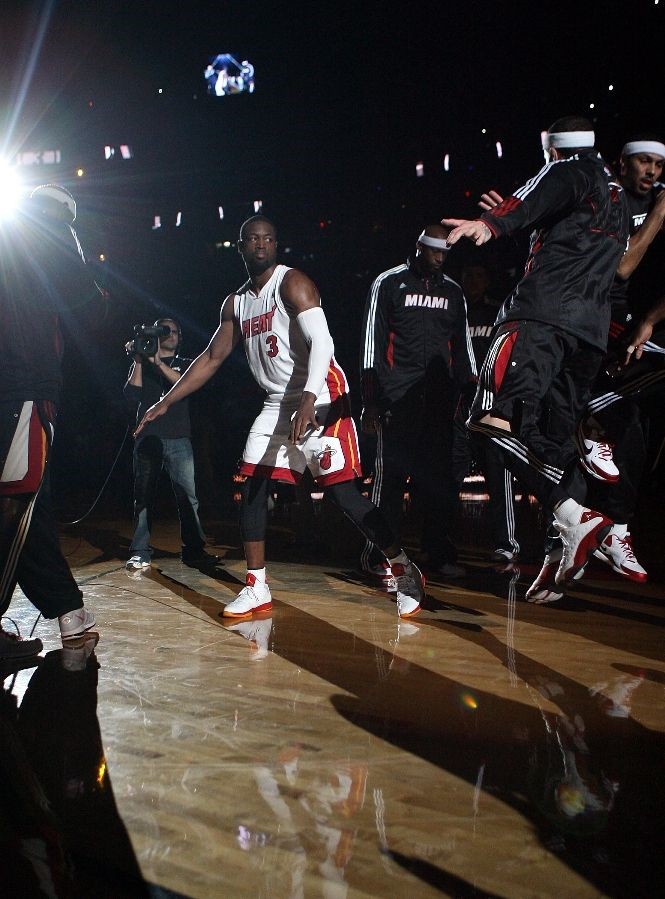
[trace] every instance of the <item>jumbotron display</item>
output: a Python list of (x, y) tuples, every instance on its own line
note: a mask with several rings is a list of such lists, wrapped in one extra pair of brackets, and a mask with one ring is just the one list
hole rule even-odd
[(247, 92), (252, 94), (255, 88), (254, 67), (247, 59), (240, 62), (230, 53), (220, 53), (209, 63), (204, 72), (204, 76), (208, 86), (208, 94), (220, 97)]

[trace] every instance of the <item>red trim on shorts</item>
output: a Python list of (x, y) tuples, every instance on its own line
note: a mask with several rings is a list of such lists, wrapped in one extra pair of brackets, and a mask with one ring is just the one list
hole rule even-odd
[(343, 370), (337, 364), (333, 356), (330, 362), (326, 380), (331, 400), (332, 403), (347, 392), (347, 388), (346, 379)]
[(342, 483), (353, 480), (362, 475), (354, 471), (351, 471), (346, 468), (332, 474), (319, 476), (314, 479), (316, 484), (321, 487), (329, 486), (338, 483)]
[(261, 477), (272, 480), (281, 481), (292, 484), (299, 484), (303, 473), (283, 468), (276, 468), (271, 466), (246, 462), (242, 461), (239, 466), (238, 471), (241, 475)]
[(494, 394), (498, 393), (510, 361), (514, 345), (518, 335), (518, 329), (507, 334), (498, 353), (494, 366)]

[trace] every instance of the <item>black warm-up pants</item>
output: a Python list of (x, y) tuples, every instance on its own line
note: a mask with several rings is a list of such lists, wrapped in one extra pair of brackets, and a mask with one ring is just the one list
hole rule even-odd
[[(374, 481), (371, 497), (400, 537), (400, 525), (403, 517), (404, 495), (408, 479), (408, 492), (422, 512), (421, 549), (428, 557), (428, 564), (434, 567), (457, 560), (457, 551), (449, 535), (458, 504), (458, 486), (453, 463), (453, 427), (455, 400), (452, 389), (448, 395), (438, 392), (429, 395), (420, 386), (411, 390), (398, 402), (393, 405), (378, 429)], [(380, 563), (382, 558), (368, 541), (361, 556), (361, 566), (366, 569)]]
[[(601, 351), (575, 336), (545, 323), (533, 321), (510, 321), (499, 327), (481, 370), (478, 390), (472, 406), (468, 427), (473, 432), (491, 441), (501, 452), (504, 464), (517, 478), (546, 508), (551, 509), (556, 503), (570, 497), (583, 504), (586, 496), (586, 483), (580, 468), (575, 436), (577, 425), (584, 411), (603, 358)], [(510, 421), (510, 433), (480, 421), (487, 414)]]

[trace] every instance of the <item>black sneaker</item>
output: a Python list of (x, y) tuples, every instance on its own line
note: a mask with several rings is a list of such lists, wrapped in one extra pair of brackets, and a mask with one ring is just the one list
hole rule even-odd
[(42, 651), (43, 647), (42, 641), (38, 638), (28, 639), (22, 639), (17, 635), (0, 628), (0, 660), (16, 659), (30, 657), (38, 654)]
[(514, 562), (516, 555), (516, 553), (510, 549), (499, 547), (492, 553), (492, 561), (498, 563)]
[(204, 565), (212, 566), (217, 565), (222, 561), (222, 557), (212, 554), (207, 553), (204, 549), (194, 551), (189, 551), (183, 550), (181, 553), (181, 559), (184, 564), (193, 566)]

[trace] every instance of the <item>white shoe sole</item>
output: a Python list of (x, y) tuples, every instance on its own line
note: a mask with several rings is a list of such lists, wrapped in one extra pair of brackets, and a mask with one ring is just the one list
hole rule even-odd
[(634, 572), (616, 565), (610, 556), (607, 555), (599, 548), (593, 551), (593, 556), (606, 564), (615, 572), (621, 576), (638, 583), (645, 583), (648, 579), (648, 574), (646, 571), (642, 572)]

